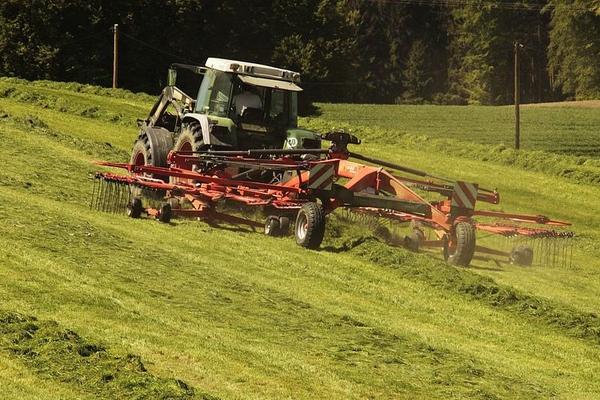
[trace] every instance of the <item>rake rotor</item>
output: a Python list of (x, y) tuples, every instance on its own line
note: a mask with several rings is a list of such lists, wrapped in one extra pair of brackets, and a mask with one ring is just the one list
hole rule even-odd
[[(286, 233), (292, 220), (296, 219), (296, 242), (304, 247), (317, 248), (323, 239), (326, 215), (341, 207), (343, 218), (360, 223), (383, 236), (390, 244), (401, 245), (416, 251), (426, 248), (441, 249), (445, 259), (456, 265), (468, 266), (472, 259), (502, 259), (520, 265), (542, 264), (546, 265), (571, 264), (574, 233), (562, 231), (570, 223), (551, 219), (541, 215), (525, 215), (475, 209), (478, 202), (498, 204), (501, 199), (497, 191), (481, 188), (478, 184), (437, 177), (425, 172), (348, 152), (346, 145), (359, 143), (358, 139), (338, 131), (323, 137), (334, 142), (329, 150), (280, 150), (264, 149), (237, 151), (172, 152), (168, 158), (169, 167), (112, 163), (98, 163), (103, 166), (126, 169), (131, 175), (100, 173), (95, 175), (91, 206), (101, 211), (120, 212), (127, 209), (129, 216), (138, 217), (143, 213), (166, 223), (173, 216), (180, 216), (223, 220), (235, 223), (244, 223), (254, 227), (263, 225), (255, 221), (217, 212), (216, 205), (223, 202), (245, 207), (260, 207), (266, 215), (265, 234), (276, 236)], [(493, 249), (476, 242), (476, 231), (503, 239), (505, 250)], [(152, 193), (152, 197), (163, 197), (163, 204), (143, 207), (137, 192)], [(380, 167), (349, 161), (351, 157), (398, 171), (401, 175), (392, 174)], [(426, 200), (419, 192), (427, 192), (443, 198), (436, 201)], [(480, 223), (478, 217), (504, 222)], [(403, 237), (398, 229), (409, 226), (408, 234)]]

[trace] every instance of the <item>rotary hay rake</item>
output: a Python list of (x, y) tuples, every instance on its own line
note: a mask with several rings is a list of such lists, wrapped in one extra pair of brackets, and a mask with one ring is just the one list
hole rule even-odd
[[(447, 180), (422, 171), (353, 153), (346, 148), (350, 144), (360, 144), (360, 140), (348, 133), (333, 131), (322, 137), (332, 143), (329, 149), (261, 149), (236, 151), (171, 152), (168, 157), (169, 167), (102, 162), (96, 164), (128, 171), (126, 175), (107, 172), (96, 172), (91, 207), (110, 212), (126, 212), (131, 218), (138, 218), (145, 214), (167, 223), (174, 217), (188, 217), (264, 228), (265, 233), (272, 236), (286, 236), (293, 224), (296, 241), (302, 247), (318, 249), (324, 237), (327, 215), (339, 208), (350, 210), (354, 220), (363, 218), (384, 221), (396, 231), (398, 226), (409, 227), (408, 234), (401, 239), (388, 240), (389, 244), (401, 245), (415, 251), (430, 248), (441, 249), (444, 258), (453, 265), (468, 266), (473, 259), (489, 259), (530, 266), (535, 261), (541, 264), (570, 264), (573, 233), (561, 229), (571, 224), (539, 215), (512, 214), (496, 211), (478, 210), (474, 207), (481, 202), (499, 205), (500, 197), (496, 191), (483, 188), (474, 183)], [(261, 209), (267, 218), (262, 222), (221, 210), (221, 204), (233, 204), (246, 208)], [(499, 238), (513, 247), (501, 249), (477, 244), (476, 232)], [(383, 168), (397, 171), (393, 175)], [(370, 164), (354, 162), (350, 158)]]

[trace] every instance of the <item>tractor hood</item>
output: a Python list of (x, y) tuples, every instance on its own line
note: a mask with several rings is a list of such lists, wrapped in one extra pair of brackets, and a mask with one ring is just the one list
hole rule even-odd
[(256, 86), (289, 91), (294, 91), (296, 92), (304, 90), (292, 82), (272, 79), (270, 79), (257, 77), (245, 75), (238, 75), (238, 78), (243, 82), (247, 84)]

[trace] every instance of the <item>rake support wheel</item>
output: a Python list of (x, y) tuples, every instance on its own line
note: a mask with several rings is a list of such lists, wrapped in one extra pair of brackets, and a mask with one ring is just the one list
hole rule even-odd
[(275, 237), (280, 236), (280, 224), (279, 219), (275, 216), (270, 216), (266, 218), (265, 224), (264, 233), (269, 236)]
[(142, 202), (140, 198), (136, 197), (134, 197), (131, 201), (127, 208), (127, 215), (132, 218), (136, 219), (140, 217), (144, 209), (143, 208)]
[(531, 266), (533, 263), (533, 251), (532, 247), (520, 245), (522, 246), (517, 246), (512, 249), (509, 260), (511, 264), (523, 266)]
[(311, 249), (317, 249), (323, 240), (325, 231), (325, 212), (321, 204), (311, 202), (303, 205), (301, 209), (298, 212), (295, 227), (295, 235), (297, 244), (303, 247)]
[(162, 204), (159, 211), (158, 220), (163, 223), (169, 223), (172, 217), (172, 211), (171, 204), (167, 202)]
[(468, 267), (474, 255), (476, 244), (476, 239), (475, 228), (470, 222), (459, 222), (454, 225), (454, 236), (453, 241), (454, 245), (450, 248), (444, 248), (444, 255), (447, 262), (453, 265), (459, 266)]
[(271, 215), (266, 218), (264, 231), (266, 235), (276, 237), (285, 236), (288, 234), (290, 222), (289, 218), (285, 216), (281, 216)]

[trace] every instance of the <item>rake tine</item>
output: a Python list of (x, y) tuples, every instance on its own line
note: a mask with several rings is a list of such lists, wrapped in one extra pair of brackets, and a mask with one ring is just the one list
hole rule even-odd
[(125, 187), (122, 183), (120, 186), (120, 196), (118, 212), (121, 213), (123, 212), (123, 206), (125, 198)]
[(546, 266), (546, 238), (541, 238), (540, 241), (540, 250), (541, 256), (542, 266)]
[(119, 182), (117, 183), (118, 191), (118, 202), (117, 202), (115, 211), (116, 213), (120, 213), (121, 211), (123, 199), (123, 185)]
[(113, 214), (116, 214), (118, 212), (119, 202), (120, 190), (120, 186), (118, 182), (114, 182), (115, 194), (114, 202), (112, 206), (112, 210)]
[(130, 199), (130, 195), (129, 186), (128, 184), (124, 184), (123, 189), (124, 187), (124, 193), (123, 191), (124, 197), (124, 201), (122, 204), (122, 208), (121, 212), (124, 213), (126, 212), (127, 204), (129, 203)]
[(96, 210), (101, 211), (101, 205), (103, 201), (105, 189), (105, 181), (103, 177), (102, 177), (99, 182), (99, 193), (95, 207)]
[(109, 207), (112, 191), (111, 181), (107, 181), (106, 193), (105, 200), (103, 203), (103, 210), (101, 211), (107, 212), (107, 211)]
[(102, 181), (102, 196), (99, 202), (98, 209), (101, 211), (103, 211), (104, 207), (104, 205), (103, 207), (106, 198), (107, 192), (107, 182), (104, 178)]
[(126, 213), (128, 207), (131, 202), (131, 187), (128, 183), (125, 187), (126, 191), (126, 195), (127, 201), (125, 205), (124, 206), (123, 212)]
[(108, 213), (111, 213), (111, 211), (113, 199), (114, 194), (113, 183), (114, 182), (110, 181), (108, 183), (108, 188), (109, 188), (105, 211)]
[(114, 189), (113, 201), (111, 205), (111, 213), (115, 214), (117, 210), (116, 211), (118, 204), (119, 188), (117, 183), (115, 182), (113, 182), (113, 191)]
[(95, 176), (92, 183), (92, 194), (90, 204), (90, 209), (93, 209), (94, 201), (96, 193), (96, 190), (97, 180)]
[(115, 202), (113, 206), (113, 213), (116, 214), (117, 214), (119, 209), (120, 201), (121, 188), (119, 182), (115, 182), (115, 189), (116, 191)]
[(122, 196), (123, 198), (121, 204), (120, 213), (123, 213), (126, 204), (127, 194), (127, 185), (123, 184), (122, 187), (123, 191), (122, 192)]
[(569, 240), (570, 244), (569, 249), (570, 247), (570, 268), (574, 267), (573, 266), (573, 247), (574, 245), (573, 240), (571, 237)]
[(93, 199), (91, 206), (94, 210), (97, 210), (97, 205), (98, 199), (100, 195), (101, 187), (101, 178), (98, 176), (96, 176), (95, 182), (96, 188), (95, 192), (95, 196)]
[(104, 206), (104, 212), (109, 212), (110, 208), (110, 204), (112, 196), (112, 183), (113, 182), (109, 181), (107, 183), (107, 193), (106, 200)]
[(120, 183), (118, 182), (116, 182), (116, 201), (113, 208), (115, 214), (119, 213), (120, 208), (121, 196), (122, 189)]

